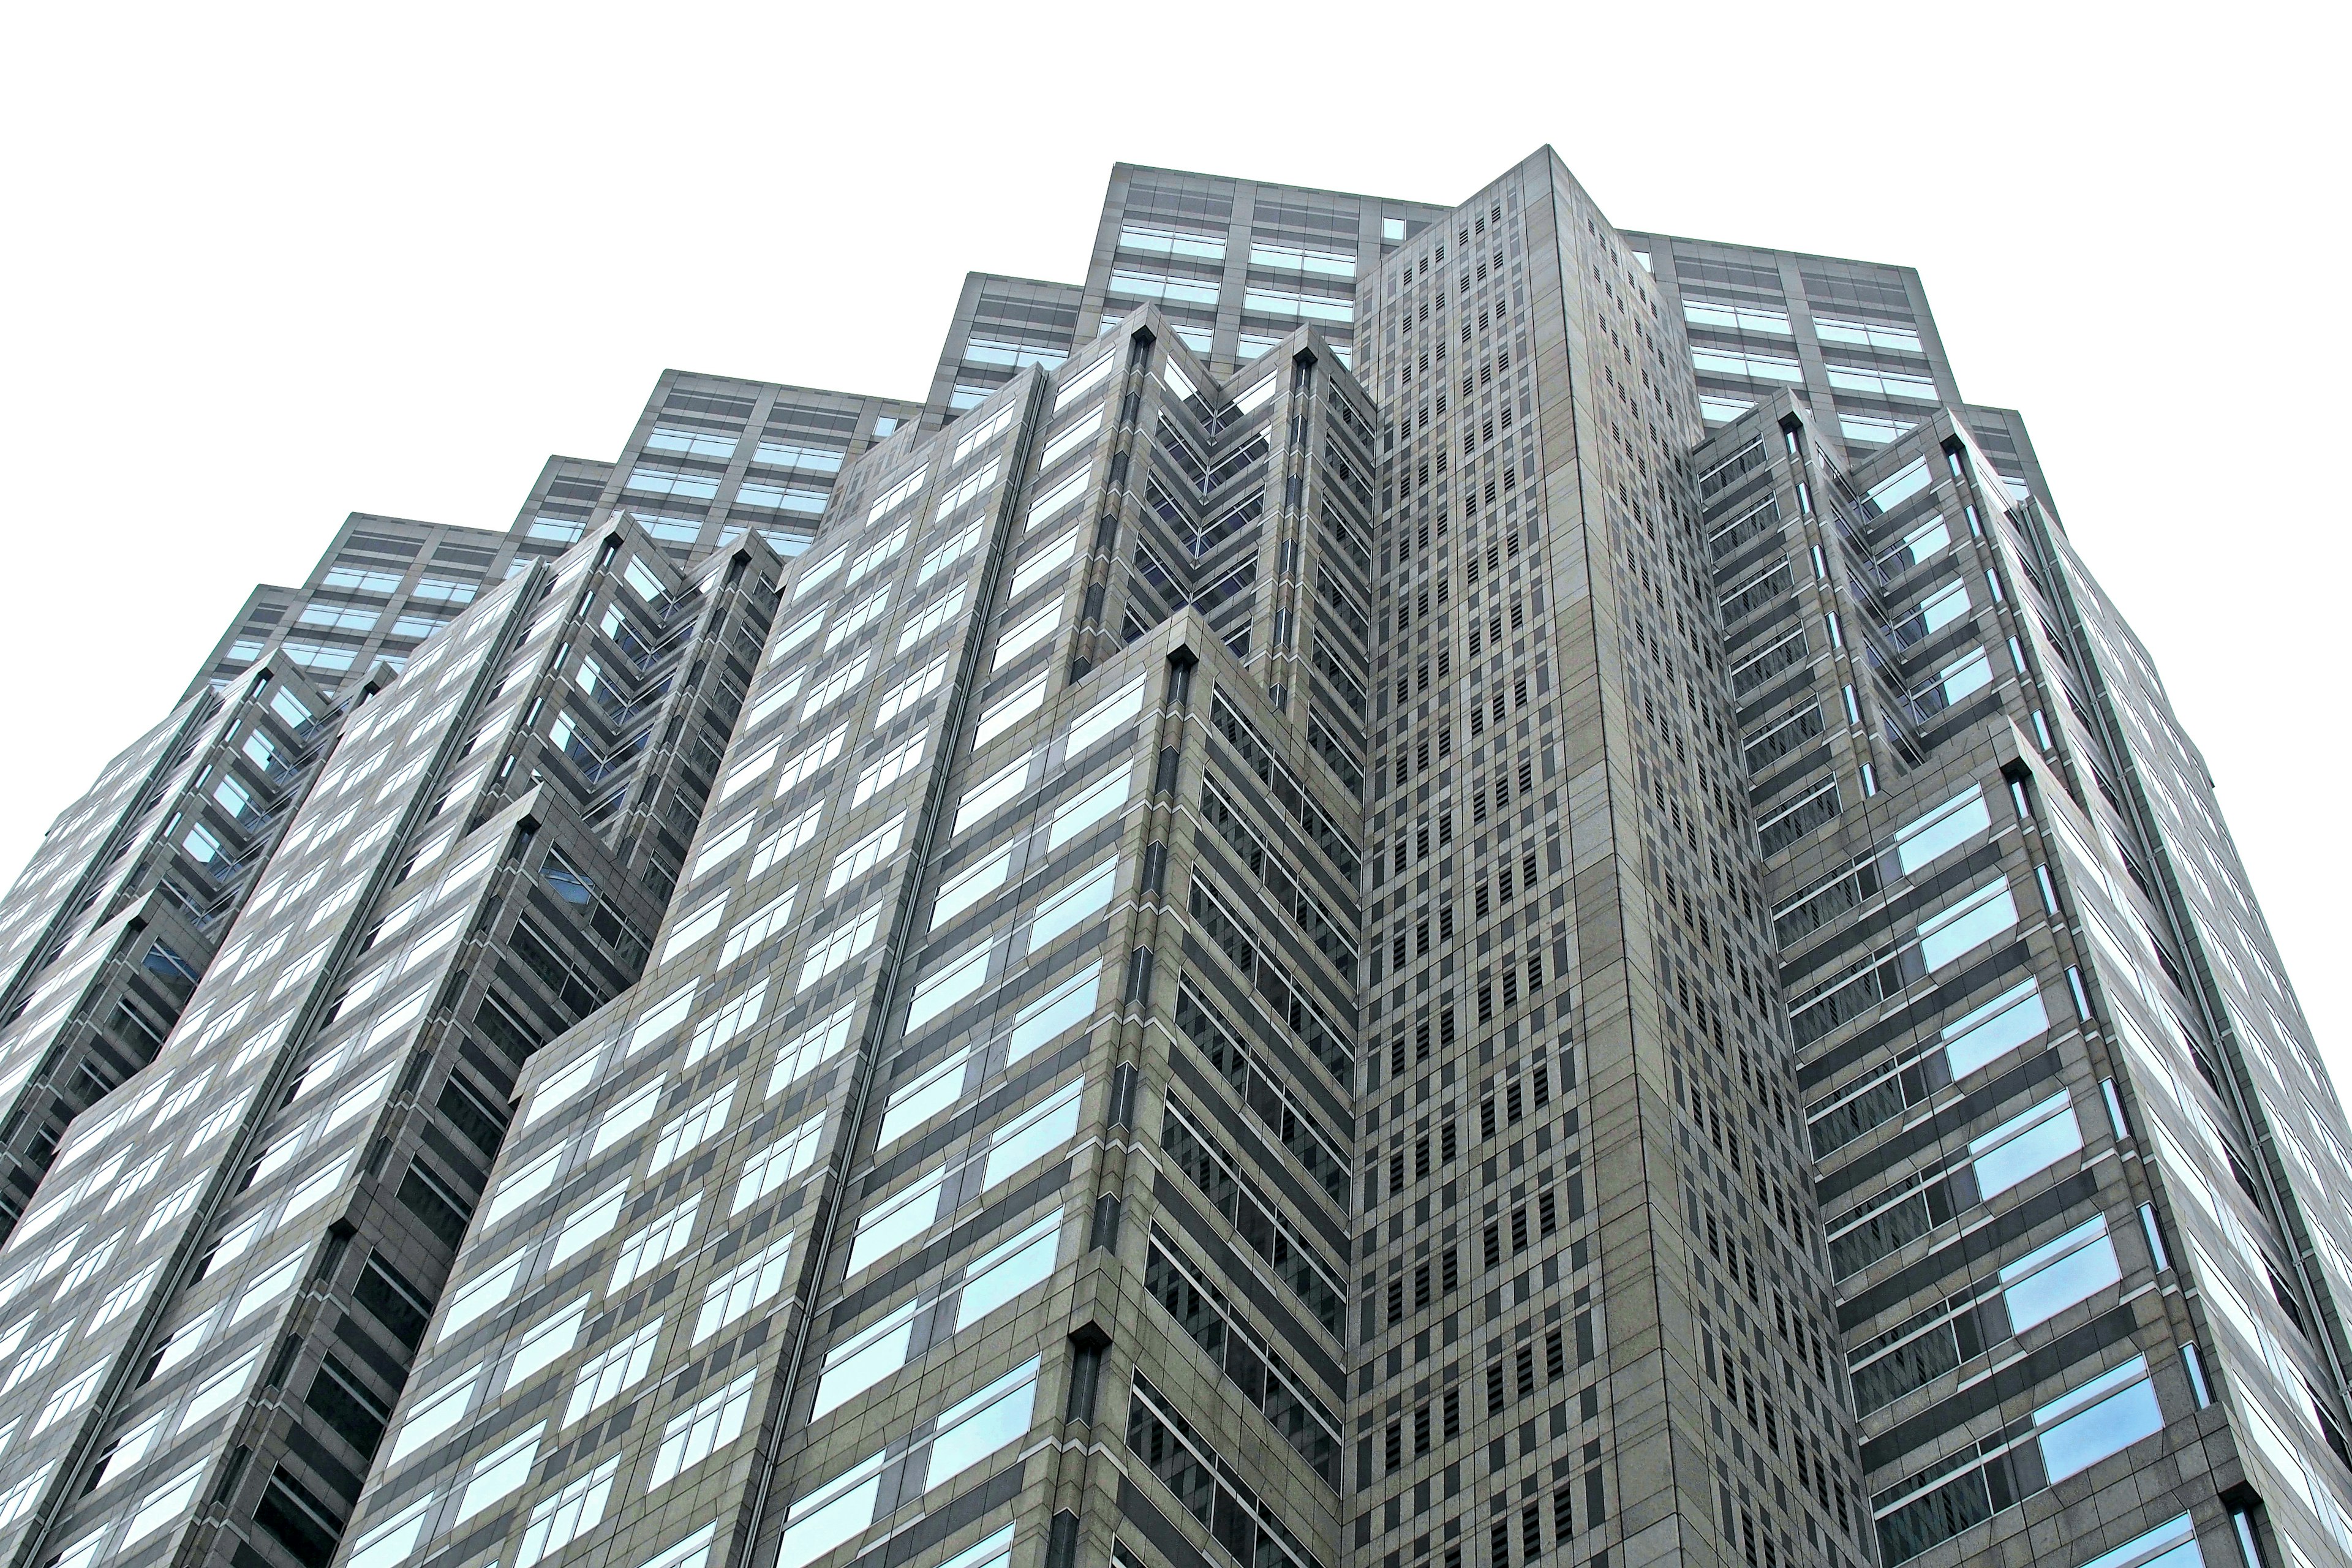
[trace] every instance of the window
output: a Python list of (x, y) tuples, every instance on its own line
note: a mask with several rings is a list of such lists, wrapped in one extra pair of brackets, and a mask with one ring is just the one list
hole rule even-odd
[(1066, 889), (1050, 896), (1037, 908), (1029, 934), (1028, 951), (1034, 954), (1057, 937), (1076, 927), (1108, 906), (1117, 879), (1118, 866), (1115, 858), (1101, 863)]
[(2135, 1358), (2033, 1412), (2036, 1438), (2049, 1479), (2053, 1485), (2160, 1429), (2163, 1420), (2143, 1356)]
[(814, 840), (824, 807), (822, 801), (788, 820), (760, 840), (747, 872), (747, 877), (757, 878), (780, 860)]
[(875, 1205), (860, 1220), (845, 1274), (851, 1277), (883, 1256), (929, 1229), (939, 1216), (948, 1173), (943, 1167)]
[(2018, 909), (2006, 881), (1999, 880), (1976, 889), (1953, 905), (1918, 923), (1917, 933), (1922, 957), (1928, 970), (1937, 970), (2017, 924)]
[(856, 1005), (854, 999), (780, 1047), (765, 1092), (770, 1099), (841, 1051), (848, 1043)]
[(692, 1152), (723, 1131), (733, 1108), (734, 1084), (729, 1083), (666, 1125), (656, 1142), (647, 1174), (658, 1173), (677, 1159)]
[(740, 1214), (811, 1167), (821, 1145), (824, 1120), (821, 1115), (778, 1137), (745, 1164), (730, 1213)]
[(1999, 1271), (2012, 1333), (2021, 1333), (2120, 1279), (2119, 1260), (2108, 1235), (2105, 1215), (2101, 1214)]
[[(517, 1568), (530, 1568), (543, 1558), (559, 1552), (601, 1522), (619, 1462), (617, 1458), (608, 1460), (585, 1476), (577, 1479), (536, 1505), (530, 1517), (517, 1559)], [(352, 1568), (360, 1568), (359, 1555), (353, 1556)], [(405, 1544), (398, 1556), (407, 1556)]]
[(2083, 1147), (2082, 1134), (2067, 1092), (2063, 1090), (1969, 1143), (1979, 1199), (1987, 1201)]
[(731, 963), (744, 952), (754, 950), (782, 929), (790, 919), (796, 899), (796, 890), (788, 890), (732, 927), (721, 947), (719, 960), (721, 964)]
[(664, 943), (656, 962), (667, 963), (679, 952), (708, 936), (724, 916), (730, 894), (724, 890), (680, 920)]
[(1958, 1079), (2046, 1032), (2050, 1021), (2036, 982), (2026, 980), (1941, 1029), (1939, 1037), (1952, 1078)]
[(943, 654), (918, 674), (897, 681), (877, 707), (874, 726), (877, 732), (943, 687), (948, 660)]
[(750, 1370), (672, 1420), (666, 1426), (649, 1484), (656, 1488), (740, 1436), (758, 1373)]
[[(1003, 885), (1009, 874), (1013, 852), (1010, 848), (963, 872), (943, 885), (936, 897), (929, 927), (933, 931)], [(1016, 765), (1025, 771), (1025, 763)]]
[(871, 664), (871, 651), (859, 653), (858, 657), (810, 692), (800, 711), (799, 720), (805, 721), (852, 690), (863, 686)]
[(538, 1458), (539, 1441), (546, 1424), (539, 1423), (489, 1454), (478, 1464), (464, 1490), (451, 1523), (459, 1524), (516, 1491), (527, 1481)]
[[(1015, 660), (1031, 648), (1049, 640), (1059, 627), (1062, 605), (1057, 601), (1047, 605), (1002, 634), (991, 663), (992, 671)], [(1013, 592), (1018, 593), (1022, 585), (1016, 577)], [(1043, 683), (1042, 679), (1036, 685), (1042, 698)]]
[(790, 1258), (791, 1237), (785, 1237), (743, 1262), (708, 1288), (698, 1315), (691, 1342), (698, 1345), (715, 1332), (743, 1317), (755, 1307), (772, 1299), (783, 1284)]
[(526, 1252), (518, 1252), (501, 1262), (491, 1265), (451, 1296), (437, 1335), (438, 1341), (445, 1341), (511, 1298), (525, 1259)]
[(1735, 303), (1721, 303), (1685, 295), (1684, 310), (1687, 324), (1723, 331), (1761, 332), (1788, 338), (1793, 334), (1787, 311)]
[(387, 1465), (394, 1465), (456, 1426), (465, 1415), (483, 1368), (478, 1364), (412, 1406), (399, 1429), (387, 1458)]
[(758, 1023), (769, 981), (764, 975), (745, 992), (730, 1002), (696, 1029), (686, 1060), (689, 1068), (714, 1050), (724, 1047), (741, 1032)]
[(397, 589), (403, 575), (397, 573), (370, 570), (351, 566), (337, 566), (328, 571), (320, 581), (322, 586), (342, 592), (386, 597)]
[(321, 602), (307, 605), (299, 617), (299, 625), (363, 633), (373, 628), (380, 616), (381, 611), (373, 607), (338, 605)]
[(1049, 829), (1047, 848), (1055, 850), (1126, 805), (1132, 778), (1129, 770), (1122, 769), (1064, 803), (1054, 814)]
[(884, 1148), (961, 1100), (972, 1057), (970, 1047), (954, 1053), (906, 1085), (894, 1090), (887, 1102), (876, 1145)]
[(187, 1517), (205, 1467), (200, 1462), (167, 1481), (143, 1497), (125, 1529), (117, 1550), (125, 1550), (155, 1532)]
[(852, 808), (862, 805), (879, 792), (891, 786), (919, 766), (929, 737), (919, 734), (900, 748), (868, 765), (861, 771), (852, 795)]
[(1896, 831), (1895, 835), (1896, 856), (1904, 874), (1913, 873), (1990, 826), (1990, 821), (1980, 786), (1974, 785)]
[(731, 456), (740, 439), (740, 432), (656, 426), (645, 443), (647, 449), (722, 458)]
[(1097, 961), (1070, 977), (1044, 996), (1019, 1010), (1008, 1044), (1008, 1062), (1016, 1062), (1091, 1016), (1097, 1002), (1101, 963)]
[[(873, 1523), (887, 1453), (877, 1453), (829, 1482), (798, 1498), (788, 1511), (777, 1560), (777, 1568), (799, 1568), (864, 1532)], [(704, 1537), (715, 1534), (716, 1525), (705, 1527)]]
[(803, 989), (835, 971), (871, 947), (877, 936), (884, 908), (877, 904), (813, 944), (801, 970), (798, 987)]
[(912, 1300), (866, 1329), (835, 1345), (826, 1355), (812, 1412), (812, 1419), (822, 1416), (904, 1367), (909, 1352), (915, 1320), (921, 1304)]
[(762, 439), (757, 447), (752, 461), (764, 466), (804, 468), (827, 473), (838, 472), (842, 465), (845, 454), (834, 449)]
[(577, 1375), (562, 1425), (568, 1426), (640, 1382), (647, 1374), (664, 1321), (658, 1318), (587, 1363)]
[(671, 1257), (682, 1251), (691, 1237), (698, 1213), (700, 1195), (698, 1192), (682, 1204), (636, 1233), (624, 1245), (616, 1260), (609, 1290), (617, 1291), (635, 1279), (650, 1274)]
[(993, 1137), (983, 1176), (983, 1189), (992, 1188), (1056, 1150), (1076, 1134), (1083, 1080), (1072, 1084), (999, 1132)]
[(1034, 1359), (940, 1415), (924, 1483), (926, 1490), (938, 1486), (1025, 1436), (1031, 1425), (1039, 1361)]
[[(973, 751), (979, 752), (1005, 731), (1043, 707), (1051, 673), (1046, 672), (1001, 698), (982, 712), (974, 731)], [(1058, 619), (1058, 606), (1052, 613)], [(1048, 634), (1053, 629), (1050, 625), (1045, 629)]]

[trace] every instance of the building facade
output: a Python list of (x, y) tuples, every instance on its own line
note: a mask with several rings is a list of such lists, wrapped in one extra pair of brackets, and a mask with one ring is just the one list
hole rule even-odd
[(553, 458), (504, 533), (353, 515), (301, 589), (257, 589), (177, 710), (61, 819), (4, 913), (14, 1231), (0, 1247), (0, 1546), (12, 1564), (699, 1568), (1519, 1568), (1621, 1563), (2294, 1567), (2352, 1560), (2343, 1292), (2352, 1289), (2352, 1138), (2189, 743), (2149, 663), (2059, 528), (2020, 418), (1965, 403), (1912, 270), (1618, 230), (1546, 148), (1452, 208), (1119, 165), (1082, 285), (971, 276), (923, 403), (667, 372), (614, 462)]

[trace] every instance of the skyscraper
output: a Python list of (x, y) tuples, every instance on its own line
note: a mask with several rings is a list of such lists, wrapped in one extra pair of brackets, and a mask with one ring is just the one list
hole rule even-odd
[(354, 516), (301, 591), (258, 590), (173, 720), (117, 763), (10, 897), (11, 1005), (86, 1031), (146, 962), (95, 867), (119, 845), (179, 843), (155, 814), (201, 794), (267, 691), (307, 692), (282, 805), (225, 921), (184, 958), (152, 1064), (78, 1091), (0, 1260), (0, 1535), (12, 1563), (825, 1568), (1520, 1568), (1654, 1562), (2294, 1568), (2352, 1557), (2342, 1296), (2352, 1288), (2351, 1139), (2197, 759), (2142, 651), (2065, 539), (2019, 416), (1965, 404), (1908, 269), (1617, 230), (1547, 148), (1452, 208), (1119, 166), (1083, 286), (972, 275), (924, 404), (667, 373), (615, 463), (554, 459), (505, 536)]

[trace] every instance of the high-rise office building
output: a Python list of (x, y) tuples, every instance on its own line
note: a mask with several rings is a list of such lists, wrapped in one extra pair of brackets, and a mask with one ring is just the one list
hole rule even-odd
[[(971, 275), (922, 404), (669, 372), (614, 463), (553, 458), (505, 533), (353, 516), (302, 589), (258, 589), (175, 712), (63, 818), (5, 911), (16, 1223), (0, 1255), (0, 1542), (12, 1564), (699, 1568), (1539, 1568), (1661, 1563), (2298, 1568), (2352, 1558), (2342, 1300), (2352, 1288), (2352, 1139), (2189, 744), (2145, 654), (2066, 540), (2018, 416), (1966, 404), (1909, 269), (1617, 230), (1546, 149), (1452, 208), (1119, 165), (1083, 285)], [(221, 779), (259, 805), (207, 883), (181, 825), (237, 829)]]

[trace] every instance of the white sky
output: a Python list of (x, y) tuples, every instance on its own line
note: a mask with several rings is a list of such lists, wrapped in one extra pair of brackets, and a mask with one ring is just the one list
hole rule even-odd
[(2148, 643), (2210, 768), (2320, 1042), (2352, 1089), (2352, 989), (2344, 979), (2346, 702), (2335, 669), (2351, 552), (2333, 386), (2349, 362), (2340, 7), (1867, 6), (14, 6), (0, 24), (0, 444), (5, 444), (13, 612), (0, 621), (11, 765), (0, 773), (0, 876), (9, 876), (108, 757), (159, 716), (256, 580), (298, 583), (348, 510), (503, 529), (549, 452), (613, 457), (664, 366), (919, 398), (966, 269), (1077, 280), (1115, 159), (1452, 203), (1547, 141), (1623, 226), (1916, 265), (1967, 395), (2024, 410), (2074, 541)]

